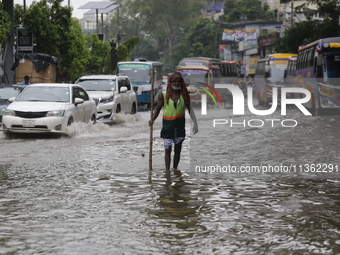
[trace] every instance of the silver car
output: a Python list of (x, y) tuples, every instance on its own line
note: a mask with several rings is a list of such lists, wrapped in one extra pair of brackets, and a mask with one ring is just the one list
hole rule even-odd
[(91, 121), (95, 124), (97, 116), (97, 111), (95, 102), (81, 86), (73, 84), (40, 83), (27, 86), (19, 96), (8, 99), (11, 102), (3, 112), (2, 129), (5, 133), (47, 133), (66, 134), (67, 127), (74, 122), (83, 122), (87, 123)]
[(97, 120), (101, 122), (108, 123), (114, 123), (116, 120), (116, 114), (121, 112), (127, 114), (135, 114), (137, 111), (137, 101), (136, 94), (133, 89), (130, 81), (128, 77), (124, 75), (87, 75), (79, 78), (76, 82), (76, 84), (81, 85), (96, 102), (97, 108)]
[(21, 85), (10, 85), (0, 84), (0, 128), (2, 125), (2, 114), (3, 112), (10, 103), (8, 100), (9, 98), (16, 97), (20, 94), (21, 90), (23, 89)]

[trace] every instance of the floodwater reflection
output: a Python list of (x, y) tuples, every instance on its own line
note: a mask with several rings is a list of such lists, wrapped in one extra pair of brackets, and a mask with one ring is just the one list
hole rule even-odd
[[(194, 136), (189, 135), (184, 142), (179, 170), (165, 172), (163, 143), (159, 137), (161, 121), (154, 123), (153, 171), (148, 173), (148, 147), (150, 134), (148, 124), (149, 112), (145, 111), (133, 116), (121, 116), (122, 123), (113, 126), (80, 124), (73, 126), (68, 138), (51, 139), (43, 137), (9, 139), (0, 134), (2, 148), (0, 156), (0, 254), (201, 254), (340, 254), (340, 180), (338, 172), (318, 173), (207, 173), (195, 171), (195, 165), (224, 164), (240, 165), (321, 163), (340, 164), (339, 130), (340, 120), (337, 116), (329, 116), (313, 118), (299, 118), (299, 124), (295, 129), (247, 128), (232, 128), (222, 127), (212, 130), (210, 117), (216, 114), (209, 109), (210, 116), (201, 116), (197, 113), (200, 132)], [(230, 109), (219, 109), (215, 116), (232, 114)], [(295, 118), (295, 112), (289, 112), (294, 116), (286, 116)]]

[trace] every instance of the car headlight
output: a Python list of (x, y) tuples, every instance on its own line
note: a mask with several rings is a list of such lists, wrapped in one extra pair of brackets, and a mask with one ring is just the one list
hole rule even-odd
[(113, 96), (109, 98), (101, 101), (101, 103), (108, 103), (113, 101), (114, 97)]
[(15, 116), (15, 111), (13, 110), (8, 109), (4, 108), (6, 109), (1, 109), (1, 114), (4, 116)]
[(55, 110), (53, 111), (49, 111), (46, 115), (46, 117), (62, 117), (64, 114), (64, 110)]

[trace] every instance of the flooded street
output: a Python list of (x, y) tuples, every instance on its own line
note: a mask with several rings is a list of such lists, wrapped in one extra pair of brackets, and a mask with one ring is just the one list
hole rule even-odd
[[(340, 254), (340, 131), (340, 116), (329, 116), (313, 117), (305, 116), (297, 109), (289, 109), (286, 116), (281, 116), (279, 109), (270, 116), (254, 116), (248, 110), (244, 116), (233, 116), (232, 109), (221, 108), (208, 108), (208, 115), (201, 115), (200, 108), (195, 109), (200, 131), (197, 135), (190, 136), (189, 117), (187, 113), (187, 137), (183, 144), (182, 156), (178, 171), (164, 172), (163, 142), (159, 137), (161, 126), (161, 115), (156, 121), (154, 128), (153, 157), (153, 171), (149, 174), (149, 111), (144, 110), (135, 115), (122, 115), (120, 123), (112, 126), (102, 124), (90, 125), (76, 123), (70, 127), (69, 137), (24, 137), (8, 138), (0, 132), (1, 149), (0, 164), (0, 254), (200, 254)], [(296, 127), (285, 127), (280, 124), (283, 119), (293, 119), (297, 121)], [(260, 127), (254, 126), (269, 118), (279, 120), (274, 127), (267, 123)], [(229, 120), (227, 124), (212, 126), (215, 119)], [(288, 126), (293, 122), (285, 122)]]

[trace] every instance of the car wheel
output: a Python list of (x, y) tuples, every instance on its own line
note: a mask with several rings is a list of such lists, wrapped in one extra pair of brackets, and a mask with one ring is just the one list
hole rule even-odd
[(68, 121), (67, 126), (70, 126), (74, 121), (73, 117), (70, 117)]
[(137, 110), (136, 109), (136, 105), (137, 104), (133, 103), (131, 111), (131, 114), (136, 114)]
[(120, 105), (117, 105), (116, 112), (117, 113), (121, 112), (121, 109)]
[(91, 118), (91, 122), (93, 125), (96, 124), (96, 117), (94, 114)]

